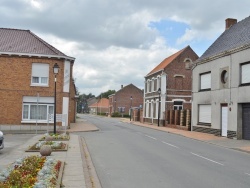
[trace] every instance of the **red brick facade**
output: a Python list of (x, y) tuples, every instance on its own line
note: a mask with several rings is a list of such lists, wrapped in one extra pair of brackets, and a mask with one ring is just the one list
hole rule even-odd
[[(198, 59), (197, 54), (192, 50), (190, 46), (187, 47), (174, 54), (170, 56), (164, 60), (149, 73), (145, 78), (145, 85), (144, 108), (144, 121), (154, 123), (158, 121), (158, 117), (161, 124), (164, 124), (165, 118), (165, 111), (170, 110), (191, 109), (192, 83), (192, 77), (191, 79), (192, 72), (191, 67), (193, 62)], [(160, 94), (157, 92), (160, 87)]]
[[(132, 84), (130, 84), (122, 88), (114, 94), (109, 97), (109, 114), (111, 114), (115, 112), (119, 112), (119, 108), (122, 107), (124, 107), (124, 114), (129, 114), (129, 111), (130, 107), (134, 108), (135, 107), (139, 107), (143, 105), (143, 91)], [(132, 99), (131, 101), (131, 97), (132, 95)]]
[[(40, 97), (54, 97), (54, 78), (53, 67), (56, 62), (60, 68), (57, 78), (57, 104), (56, 113), (61, 114), (62, 112), (62, 97), (70, 97), (69, 114), (69, 122), (74, 122), (75, 106), (74, 98), (75, 94), (75, 90), (73, 88), (72, 71), (70, 77), (70, 93), (63, 93), (64, 75), (64, 59), (42, 58), (18, 56), (0, 56), (0, 73), (1, 77), (0, 82), (0, 124), (7, 124), (20, 125), (22, 120), (23, 96), (32, 96), (36, 97), (38, 93)], [(49, 86), (47, 87), (31, 86), (32, 63), (44, 63), (49, 64)], [(71, 71), (73, 66), (73, 61), (71, 64)]]

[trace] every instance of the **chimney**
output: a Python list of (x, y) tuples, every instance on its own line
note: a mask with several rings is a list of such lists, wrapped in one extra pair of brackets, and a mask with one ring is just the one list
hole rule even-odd
[(226, 25), (225, 26), (225, 30), (229, 29), (230, 27), (237, 23), (237, 19), (229, 18), (228, 17), (225, 21)]
[(123, 85), (121, 85), (121, 89), (123, 89)]

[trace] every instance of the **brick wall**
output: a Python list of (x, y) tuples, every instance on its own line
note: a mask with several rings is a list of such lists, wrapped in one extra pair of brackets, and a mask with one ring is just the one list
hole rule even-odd
[[(56, 62), (60, 68), (59, 73), (57, 76), (57, 113), (62, 113), (62, 97), (65, 96), (69, 97), (69, 95), (63, 92), (63, 86), (64, 60), (57, 59), (39, 58), (34, 58), (14, 56), (1, 56), (0, 59), (0, 120), (0, 124), (21, 124), (22, 116), (22, 104), (23, 96), (37, 96), (37, 93), (39, 93), (40, 97), (54, 97), (54, 80), (53, 67)], [(31, 86), (32, 63), (49, 63), (49, 87), (39, 87)]]
[[(181, 55), (170, 64), (169, 64), (165, 70), (165, 71), (167, 75), (167, 101), (171, 101), (174, 98), (168, 95), (177, 95), (184, 96), (182, 95), (190, 96), (192, 95), (192, 91), (191, 93), (192, 87), (192, 70), (190, 69), (186, 69), (185, 59), (188, 58), (192, 60), (193, 63), (198, 57), (193, 51), (191, 48), (187, 48)], [(191, 101), (191, 97), (175, 97), (175, 99), (183, 99), (187, 102)], [(191, 107), (190, 103), (183, 103), (183, 108), (186, 109), (191, 109)], [(168, 103), (167, 107), (167, 110), (173, 109), (173, 103)]]
[[(115, 111), (118, 112), (118, 107), (125, 107), (125, 113), (123, 114), (129, 114), (129, 111), (131, 103), (130, 97), (132, 96), (132, 107), (138, 107), (141, 105), (143, 105), (143, 91), (136, 87), (132, 84), (125, 86), (124, 88), (115, 93), (114, 97), (113, 95), (113, 102), (115, 99), (116, 99), (116, 105), (113, 103), (113, 107), (115, 105), (116, 106), (116, 109)], [(110, 105), (112, 105), (111, 103)]]

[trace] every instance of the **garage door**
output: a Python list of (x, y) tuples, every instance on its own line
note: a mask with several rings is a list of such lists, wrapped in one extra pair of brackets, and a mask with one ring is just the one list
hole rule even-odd
[(243, 133), (243, 139), (248, 140), (250, 140), (250, 103), (246, 104), (243, 104), (242, 107), (242, 113), (243, 117), (242, 117)]

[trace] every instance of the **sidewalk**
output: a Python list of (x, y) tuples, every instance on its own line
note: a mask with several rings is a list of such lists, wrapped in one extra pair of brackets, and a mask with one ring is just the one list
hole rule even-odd
[[(62, 185), (66, 188), (86, 188), (89, 180), (85, 177), (85, 173), (84, 168), (86, 168), (86, 164), (85, 157), (83, 151), (83, 143), (80, 136), (72, 134), (73, 132), (90, 131), (96, 131), (99, 129), (82, 119), (80, 119), (75, 123), (71, 124), (71, 129), (69, 130), (70, 134), (70, 139), (68, 142), (68, 150), (63, 152), (52, 152), (51, 157), (65, 162), (62, 180)], [(40, 155), (40, 152), (25, 152), (30, 146), (35, 144), (42, 136), (42, 134), (37, 134), (26, 142), (25, 144), (21, 145), (13, 150), (7, 155), (0, 158), (0, 163), (7, 165), (12, 163), (19, 158), (26, 156), (33, 155)], [(10, 133), (12, 134), (16, 132), (16, 130)], [(4, 152), (4, 149), (1, 151)]]
[(250, 141), (248, 140), (242, 140), (230, 139), (225, 137), (221, 137), (210, 134), (199, 132), (191, 131), (187, 131), (173, 128), (165, 127), (158, 127), (157, 125), (151, 124), (143, 123), (132, 121), (130, 123), (130, 120), (125, 118), (122, 118), (121, 121), (129, 123), (136, 125), (145, 127), (161, 131), (163, 131), (174, 134), (182, 135), (182, 136), (197, 140), (198, 140), (212, 144), (218, 145), (222, 147), (233, 149), (245, 152), (250, 153)]

